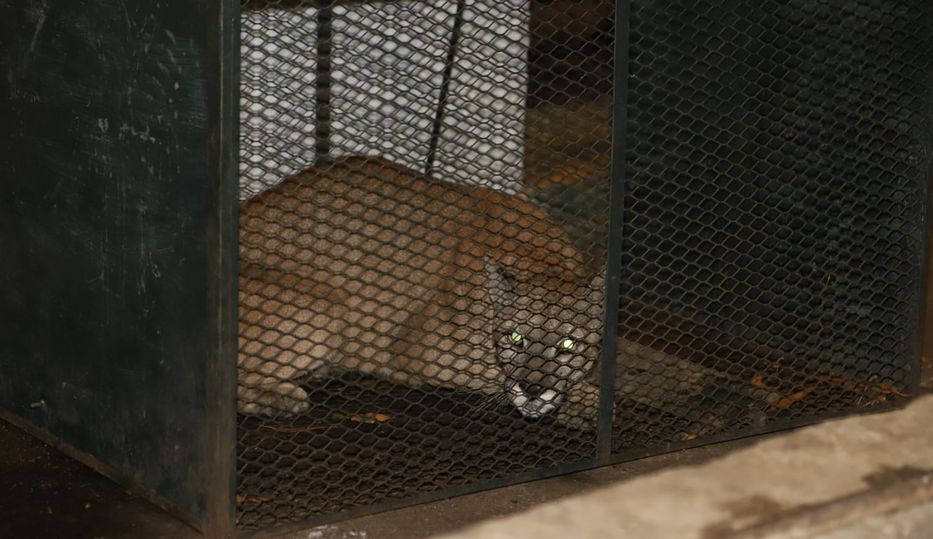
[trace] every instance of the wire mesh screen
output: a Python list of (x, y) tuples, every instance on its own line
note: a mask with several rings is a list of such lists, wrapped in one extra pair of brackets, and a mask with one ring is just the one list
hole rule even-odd
[(433, 0), (386, 2), (244, 2), (242, 16), (239, 421), (237, 523), (248, 528), (322, 516), (583, 463), (595, 454), (598, 362), (603, 331), (606, 224), (609, 210), (608, 159), (612, 3), (592, 2), (583, 10), (575, 3), (520, 0)]
[(869, 0), (839, 2), (811, 1), (714, 2), (692, 1), (635, 1), (631, 3), (626, 195), (615, 425), (615, 450), (627, 453), (715, 436), (734, 435), (896, 401), (909, 395), (916, 376), (920, 268), (924, 239), (929, 136), (927, 92), (931, 9), (928, 3)]
[[(238, 513), (239, 526), (251, 528), (364, 510), (603, 463), (619, 458), (808, 421), (853, 409), (886, 405), (909, 396), (916, 373), (928, 136), (927, 82), (931, 9), (918, 2), (724, 2), (575, 0), (247, 1), (242, 12)], [(615, 26), (617, 4), (625, 8), (624, 29)]]

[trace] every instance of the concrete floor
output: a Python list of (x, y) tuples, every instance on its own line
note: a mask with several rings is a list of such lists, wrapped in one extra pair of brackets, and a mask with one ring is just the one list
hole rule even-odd
[(885, 413), (853, 416), (791, 431), (697, 466), (677, 467), (647, 475), (561, 501), (545, 504), (516, 516), (490, 522), (435, 539), (603, 539), (608, 538), (751, 539), (930, 539), (933, 520), (933, 431), (929, 427), (933, 409), (933, 396), (925, 396), (898, 410)]
[[(115, 483), (10, 425), (0, 422), (0, 477), (4, 486), (0, 491), (0, 537), (20, 539), (74, 538), (129, 539), (169, 538), (184, 539), (200, 537), (195, 531), (144, 500), (134, 496)], [(417, 539), (452, 531), (483, 520), (508, 515), (547, 502), (675, 465), (701, 463), (752, 443), (750, 439), (707, 446), (668, 454), (595, 470), (527, 483), (374, 515), (284, 535), (290, 539)]]

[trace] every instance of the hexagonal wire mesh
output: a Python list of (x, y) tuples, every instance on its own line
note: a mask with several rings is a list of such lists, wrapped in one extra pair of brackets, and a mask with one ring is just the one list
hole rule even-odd
[(917, 378), (921, 286), (919, 253), (924, 253), (928, 174), (931, 8), (927, 2), (841, 1), (710, 2), (692, 1), (631, 2), (627, 164), (619, 344), (614, 417), (614, 450), (627, 454), (793, 424), (854, 409), (875, 407), (908, 397)]
[[(603, 0), (432, 0), (319, 2), (244, 0), (242, 17), (241, 208), (238, 524), (250, 528), (343, 513), (554, 471), (594, 465), (598, 445), (622, 457), (747, 433), (902, 398), (911, 391), (917, 335), (926, 124), (921, 97), (926, 43), (917, 25), (930, 9), (877, 1), (845, 2), (834, 9), (822, 2), (632, 2), (626, 43), (630, 50), (625, 109), (616, 111), (625, 151), (612, 156), (611, 126), (615, 2)], [(612, 444), (596, 434), (600, 381), (600, 339), (618, 334), (614, 367)], [(622, 271), (619, 324), (602, 325), (610, 212), (625, 225), (620, 258), (610, 257), (609, 271)], [(625, 179), (609, 197), (612, 160)]]
[[(329, 514), (592, 459), (595, 449), (595, 384), (604, 310), (603, 278), (609, 193), (608, 178), (612, 3), (593, 3), (588, 22), (574, 21), (577, 41), (598, 54), (578, 65), (582, 51), (559, 36), (572, 14), (529, 0), (412, 0), (396, 2), (245, 3), (242, 18), (241, 192), (238, 522), (253, 527)], [(580, 182), (584, 177), (598, 180), (568, 203), (556, 189)], [(576, 232), (561, 226), (585, 213), (602, 223)]]

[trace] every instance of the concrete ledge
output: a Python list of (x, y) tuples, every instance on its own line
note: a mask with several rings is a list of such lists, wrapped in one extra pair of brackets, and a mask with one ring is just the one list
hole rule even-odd
[(704, 465), (672, 469), (570, 499), (549, 504), (512, 517), (486, 523), (457, 534), (445, 535), (445, 539), (544, 539), (625, 537), (629, 538), (762, 539), (870, 537), (928, 538), (933, 532), (933, 430), (933, 396), (927, 396), (900, 411), (842, 419), (776, 437)]

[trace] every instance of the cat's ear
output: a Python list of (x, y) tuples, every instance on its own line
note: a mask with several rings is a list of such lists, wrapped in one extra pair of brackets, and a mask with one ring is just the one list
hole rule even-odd
[(484, 261), (487, 291), (492, 304), (496, 312), (501, 312), (502, 309), (513, 304), (515, 297), (515, 286), (514, 281), (501, 266), (501, 265), (489, 256), (485, 256)]

